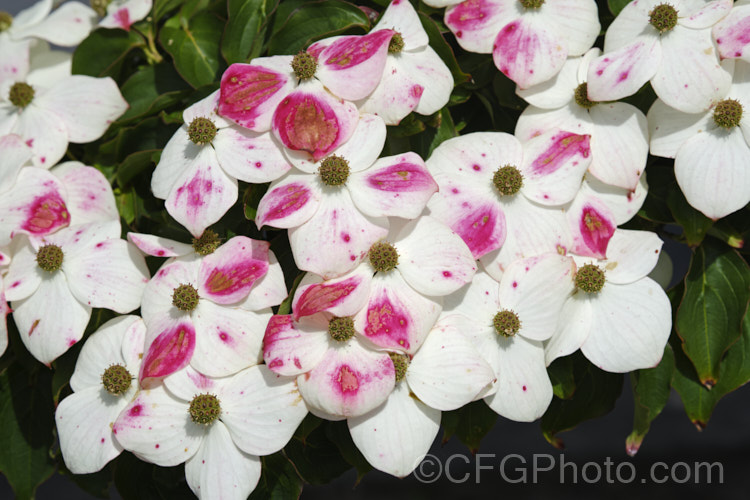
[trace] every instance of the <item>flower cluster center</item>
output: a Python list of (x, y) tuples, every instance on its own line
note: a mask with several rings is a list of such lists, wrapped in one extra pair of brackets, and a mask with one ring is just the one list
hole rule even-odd
[(16, 82), (10, 89), (8, 98), (13, 105), (22, 109), (29, 105), (33, 100), (35, 93), (34, 89), (26, 83), (22, 82)]
[(352, 338), (355, 332), (354, 328), (353, 319), (350, 317), (335, 317), (330, 320), (328, 327), (328, 332), (331, 338), (339, 342), (344, 342)]
[(12, 15), (9, 13), (4, 11), (0, 11), (0, 33), (5, 31), (9, 29), (12, 25), (13, 19)]
[(90, 4), (92, 8), (98, 15), (102, 17), (106, 15), (108, 5), (111, 3), (111, 0), (90, 0)]
[(306, 51), (302, 51), (297, 54), (294, 57), (291, 64), (293, 70), (298, 79), (303, 80), (309, 79), (313, 77), (317, 69), (317, 59)]
[(393, 270), (398, 264), (398, 253), (395, 247), (387, 241), (379, 241), (372, 245), (369, 251), (369, 260), (376, 272), (387, 272)]
[(46, 272), (53, 272), (59, 270), (63, 262), (64, 255), (61, 248), (59, 246), (52, 244), (48, 244), (39, 248), (39, 249), (36, 255), (36, 260), (39, 267)]
[(113, 395), (120, 395), (126, 392), (130, 388), (132, 380), (132, 376), (125, 367), (119, 364), (113, 364), (104, 371), (101, 377), (102, 383), (107, 392)]
[(194, 423), (204, 425), (208, 425), (214, 422), (221, 415), (221, 408), (219, 399), (215, 395), (209, 394), (201, 394), (195, 396), (190, 403), (189, 412), (191, 418)]
[(325, 158), (321, 163), (318, 171), (321, 177), (321, 181), (328, 186), (340, 186), (345, 184), (350, 174), (349, 162), (343, 157), (335, 155), (332, 155)]
[(199, 299), (198, 291), (191, 284), (182, 284), (173, 290), (173, 298), (172, 302), (175, 307), (182, 311), (189, 312), (193, 310), (197, 307)]
[(601, 291), (605, 282), (605, 275), (602, 269), (593, 264), (587, 264), (578, 269), (575, 279), (575, 284), (577, 288), (587, 293), (595, 293)]
[(678, 14), (676, 9), (670, 4), (665, 3), (657, 6), (649, 13), (649, 22), (655, 29), (661, 33), (665, 33), (671, 31), (676, 26), (678, 19)]
[(541, 7), (544, 3), (545, 0), (519, 0), (519, 3), (526, 9), (537, 9)]
[(193, 119), (188, 128), (188, 135), (190, 140), (197, 145), (202, 145), (210, 143), (215, 138), (217, 131), (217, 127), (210, 119), (203, 117), (198, 117)]
[(396, 54), (401, 52), (404, 48), (404, 41), (401, 33), (397, 33), (394, 34), (389, 43), (388, 52), (392, 54)]
[(514, 195), (519, 192), (523, 184), (523, 177), (519, 170), (514, 166), (507, 165), (499, 168), (493, 175), (493, 184), (499, 193), (504, 196), (509, 195)]
[(576, 103), (580, 106), (586, 109), (589, 109), (599, 103), (592, 101), (588, 100), (587, 87), (587, 83), (585, 82), (577, 86), (574, 92), (574, 98)]
[(193, 238), (192, 243), (193, 249), (200, 255), (205, 256), (214, 252), (220, 245), (221, 241), (217, 233), (210, 229), (206, 229), (199, 238)]
[(393, 363), (395, 371), (395, 379), (397, 383), (404, 379), (410, 362), (408, 356), (404, 354), (398, 353), (388, 353)]
[(516, 313), (511, 310), (504, 310), (497, 312), (493, 319), (493, 324), (497, 334), (506, 337), (511, 337), (518, 333), (521, 327), (521, 322)]
[(743, 108), (739, 101), (732, 99), (726, 99), (719, 102), (715, 107), (713, 117), (715, 124), (725, 129), (730, 129), (739, 125), (742, 117)]

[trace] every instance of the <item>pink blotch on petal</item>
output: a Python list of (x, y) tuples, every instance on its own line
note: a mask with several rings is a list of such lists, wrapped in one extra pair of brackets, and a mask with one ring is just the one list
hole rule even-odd
[(419, 165), (405, 162), (400, 164), (394, 165), (368, 176), (367, 181), (370, 186), (381, 191), (396, 192), (402, 192), (423, 191), (435, 187), (435, 182), (426, 169)]
[(407, 312), (398, 308), (387, 299), (378, 303), (370, 304), (368, 307), (364, 332), (365, 336), (379, 345), (384, 346), (399, 348), (406, 350), (410, 349), (409, 332), (411, 321), (410, 317)]
[(359, 278), (353, 277), (344, 281), (333, 284), (327, 284), (323, 283), (311, 285), (300, 296), (295, 306), (294, 317), (296, 319), (329, 309), (337, 305), (347, 298), (362, 282)]
[(210, 273), (205, 283), (205, 290), (215, 296), (223, 296), (232, 295), (245, 288), (250, 288), (260, 278), (265, 275), (268, 269), (268, 262), (258, 259), (247, 259), (231, 266), (221, 267), (214, 268)]
[(28, 206), (26, 210), (27, 216), (26, 220), (21, 224), (21, 228), (35, 235), (46, 235), (70, 224), (70, 215), (64, 202), (58, 192), (54, 191), (45, 194), (34, 199)]
[(475, 258), (479, 258), (489, 252), (498, 248), (504, 243), (506, 233), (504, 215), (498, 211), (496, 207), (490, 206), (480, 206), (461, 218), (452, 225), (451, 229), (458, 234), (467, 245)]
[(263, 218), (258, 220), (261, 225), (278, 219), (282, 219), (303, 208), (311, 200), (311, 192), (305, 185), (292, 183), (273, 190), (265, 196), (270, 200), (269, 207), (263, 215)]
[(467, 29), (471, 31), (480, 29), (486, 25), (491, 19), (491, 10), (493, 7), (490, 3), (483, 0), (467, 0), (451, 8), (447, 13), (445, 21), (448, 26), (453, 30), (460, 29), (456, 32), (456, 36), (460, 38), (463, 34), (461, 29)]
[(265, 102), (273, 97), (287, 82), (286, 76), (263, 67), (245, 64), (232, 64), (224, 73), (221, 80), (220, 94), (218, 108), (219, 114), (251, 128), (255, 125), (254, 121), (260, 114), (258, 107)]
[(741, 57), (745, 47), (750, 43), (750, 16), (739, 19), (737, 23), (728, 25), (726, 28), (720, 29), (716, 26), (714, 30), (721, 33), (721, 36), (716, 39), (720, 55), (722, 59), (727, 58)]
[(164, 331), (158, 335), (148, 348), (143, 361), (140, 378), (142, 381), (148, 378), (163, 377), (171, 374), (187, 365), (192, 357), (195, 347), (195, 329), (190, 323), (183, 323)]
[(291, 94), (279, 104), (273, 117), (273, 125), (284, 145), (293, 150), (301, 150), (310, 153), (316, 162), (327, 155), (338, 145), (341, 131), (338, 119), (334, 110), (329, 104), (314, 95), (298, 91)]
[(614, 233), (615, 228), (607, 218), (601, 214), (592, 206), (586, 205), (583, 209), (581, 218), (579, 222), (579, 227), (584, 243), (593, 254), (592, 256), (599, 258), (606, 258), (606, 250), (610, 239)]
[(129, 12), (127, 8), (120, 8), (113, 16), (119, 26), (124, 30), (129, 31), (132, 21), (131, 23)]
[(553, 173), (561, 167), (572, 158), (576, 156), (581, 156), (586, 159), (590, 154), (590, 135), (581, 135), (568, 132), (560, 132), (551, 138), (551, 144), (544, 153), (535, 159), (530, 168), (533, 173), (545, 175)]
[(350, 36), (344, 37), (336, 41), (326, 48), (320, 53), (325, 52), (326, 59), (320, 63), (333, 70), (341, 70), (348, 69), (366, 62), (374, 56), (387, 45), (395, 32), (391, 30), (378, 30), (364, 36)]

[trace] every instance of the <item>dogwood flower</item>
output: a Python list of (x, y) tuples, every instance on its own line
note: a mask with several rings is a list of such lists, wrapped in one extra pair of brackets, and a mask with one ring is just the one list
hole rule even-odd
[(354, 135), (344, 144), (320, 162), (312, 162), (306, 154), (287, 152), (287, 156), (296, 168), (272, 184), (259, 203), (255, 222), (259, 229), (265, 224), (279, 228), (288, 228), (290, 242), (296, 264), (299, 269), (316, 273), (326, 278), (340, 276), (357, 266), (373, 243), (387, 235), (389, 224), (387, 217), (415, 218), (419, 215), (437, 187), (424, 163), (418, 155), (409, 153), (377, 159), (385, 141), (386, 128), (382, 118), (372, 115), (364, 115), (360, 120)]
[(61, 76), (61, 70), (69, 70), (68, 63), (69, 54), (57, 58), (56, 51), (52, 51), (45, 66), (38, 68), (31, 67), (28, 74), (20, 72), (0, 83), (0, 134), (14, 133), (22, 137), (33, 150), (32, 162), (35, 166), (48, 168), (56, 164), (65, 153), (69, 142), (84, 143), (94, 141), (103, 135), (110, 123), (123, 114), (128, 106), (112, 78), (96, 78), (83, 75)]
[(201, 499), (245, 499), (254, 489), (260, 477), (262, 465), (258, 457), (274, 453), (285, 446), (307, 413), (294, 380), (274, 374), (264, 366), (252, 366), (230, 377), (217, 379), (207, 377), (189, 367), (184, 368), (165, 379), (163, 384), (148, 390), (141, 390), (124, 410), (113, 426), (113, 432), (121, 445), (143, 460), (162, 466), (173, 466), (185, 462), (185, 476), (191, 490)]
[(727, 61), (723, 64), (730, 69), (734, 65), (732, 86), (721, 95), (725, 97), (703, 113), (688, 114), (669, 108), (662, 100), (657, 100), (650, 109), (648, 115), (651, 132), (651, 154), (675, 159), (675, 175), (679, 186), (690, 204), (711, 219), (718, 219), (738, 210), (750, 202), (750, 172), (747, 167), (750, 157), (750, 124), (744, 112), (750, 105), (750, 64), (742, 60)]
[[(147, 326), (146, 353), (139, 378), (143, 386), (150, 385), (153, 379), (164, 377), (190, 364), (196, 369), (211, 376), (227, 376), (261, 361), (262, 336), (271, 313), (270, 306), (277, 304), (273, 298), (286, 295), (285, 287), (280, 292), (266, 293), (260, 286), (260, 279), (267, 273), (269, 266), (269, 243), (237, 235), (206, 256), (194, 255), (168, 260), (155, 275), (144, 291), (141, 312)], [(283, 287), (283, 283), (266, 281), (263, 287)]]
[(295, 56), (277, 56), (253, 59), (252, 64), (232, 64), (222, 76), (219, 112), (222, 116), (256, 132), (263, 132), (272, 128), (276, 138), (289, 149), (310, 153), (314, 161), (318, 161), (350, 138), (360, 117), (355, 105), (347, 101), (363, 99), (374, 90), (383, 74), (389, 43), (394, 34), (393, 30), (379, 30), (363, 36), (342, 36), (321, 40)]
[(424, 343), (412, 358), (408, 355), (390, 353), (396, 372), (396, 386), (383, 404), (362, 416), (349, 418), (347, 422), (354, 443), (373, 467), (398, 477), (404, 477), (413, 471), (429, 450), (439, 430), (441, 411), (454, 410), (472, 401), (477, 394), (495, 379), (494, 371), (468, 339), (455, 328), (438, 324), (430, 333)]
[(732, 0), (697, 1), (689, 0), (675, 0), (668, 2), (657, 0), (639, 0), (626, 5), (609, 27), (605, 37), (604, 54), (590, 62), (587, 78), (588, 98), (593, 101), (615, 100), (634, 94), (649, 80), (657, 95), (668, 105), (686, 113), (703, 112), (717, 102), (730, 86), (731, 75), (721, 68), (711, 35), (711, 27), (726, 15), (732, 7)]
[(453, 32), (460, 46), (469, 52), (492, 53), (496, 67), (523, 89), (543, 82), (555, 76), (560, 71), (568, 56), (578, 56), (587, 51), (593, 44), (600, 31), (597, 6), (595, 0), (469, 0), (445, 9), (445, 25)]
[(547, 365), (558, 357), (565, 356), (579, 349), (594, 364), (605, 371), (622, 373), (655, 366), (660, 360), (671, 330), (672, 318), (670, 301), (661, 286), (647, 276), (656, 265), (663, 242), (652, 232), (617, 229), (609, 242), (606, 259), (574, 256), (578, 267), (575, 277), (576, 290), (563, 306), (555, 333), (545, 344), (545, 356)]
[(92, 4), (98, 15), (105, 17), (99, 22), (99, 26), (106, 28), (118, 28), (129, 31), (132, 24), (145, 18), (152, 8), (152, 0), (93, 0)]
[(434, 113), (446, 105), (449, 99), (454, 83), (450, 70), (428, 43), (428, 36), (421, 24), (418, 14), (409, 1), (395, 0), (388, 5), (373, 30), (391, 29), (396, 32), (391, 40), (382, 79), (373, 92), (362, 101), (357, 103), (361, 112), (375, 114), (382, 117), (387, 125), (396, 125), (413, 110), (425, 116)]
[(506, 133), (490, 132), (473, 133), (447, 140), (434, 150), (427, 163), (441, 189), (428, 202), (429, 213), (446, 224), (460, 236), (493, 277), (500, 279), (502, 269), (516, 259), (570, 247), (563, 211), (560, 206), (572, 200), (580, 188), (582, 178), (591, 161), (590, 136), (552, 129), (531, 139), (522, 145), (518, 139)]
[(485, 402), (498, 414), (516, 421), (533, 421), (543, 414), (552, 399), (552, 386), (545, 366), (543, 342), (553, 335), (564, 302), (572, 292), (575, 264), (572, 258), (551, 253), (516, 261), (506, 269), (499, 283), (484, 272), (479, 272), (468, 287), (447, 298), (440, 322), (454, 327), (471, 339), (478, 351), (494, 370), (497, 380), (483, 395)]
[(738, 58), (750, 63), (750, 51), (745, 50), (750, 40), (747, 36), (748, 29), (750, 28), (750, 2), (747, 0), (737, 0), (733, 5), (729, 13), (721, 20), (713, 26), (712, 31), (713, 37), (717, 44), (719, 53), (721, 59), (733, 59)]
[(67, 468), (76, 475), (97, 472), (124, 450), (112, 433), (112, 426), (121, 412), (133, 398), (137, 390), (135, 379), (139, 371), (143, 354), (146, 327), (141, 318), (134, 316), (120, 316), (107, 322), (88, 338), (79, 355), (70, 383), (74, 393), (62, 400), (56, 409), (55, 416), (61, 451)]
[(2, 275), (0, 275), (0, 356), (2, 356), (7, 348), (8, 344), (8, 336), (7, 317), (11, 310), (6, 299), (4, 289), (5, 289)]
[(18, 236), (24, 240), (13, 258), (6, 277), (6, 295), (14, 312), (13, 317), (25, 346), (34, 357), (47, 365), (66, 351), (82, 337), (93, 307), (107, 308), (123, 314), (138, 308), (149, 274), (144, 259), (125, 241), (120, 239), (120, 223), (116, 220), (102, 223), (90, 223), (68, 227), (42, 237)]
[(66, 2), (52, 12), (53, 0), (41, 0), (14, 16), (6, 12), (0, 12), (0, 53), (11, 55), (5, 44), (9, 41), (19, 41), (32, 38), (42, 39), (59, 46), (71, 47), (77, 45), (88, 36), (96, 22), (96, 12), (88, 6), (76, 1)]
[(260, 134), (234, 125), (216, 113), (219, 90), (204, 99), (192, 105), (183, 112), (184, 124), (175, 133), (165, 147), (152, 177), (151, 188), (156, 198), (165, 199), (166, 211), (196, 237), (200, 236), (208, 226), (218, 221), (238, 199), (237, 179), (253, 183), (269, 182), (282, 175), (291, 168), (269, 132)]
[(602, 52), (595, 47), (581, 57), (569, 58), (556, 77), (541, 84), (525, 89), (517, 89), (517, 94), (532, 105), (524, 110), (516, 124), (515, 135), (520, 141), (526, 141), (537, 135), (554, 128), (591, 136), (590, 143), (592, 157), (589, 172), (604, 183), (634, 191), (645, 168), (648, 154), (648, 129), (646, 116), (634, 106), (626, 103), (599, 103), (588, 100), (586, 78), (590, 61)]

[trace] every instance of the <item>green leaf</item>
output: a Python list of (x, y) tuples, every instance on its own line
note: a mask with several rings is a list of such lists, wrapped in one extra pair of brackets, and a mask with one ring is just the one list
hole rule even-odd
[(675, 184), (669, 191), (667, 195), (667, 203), (673, 215), (675, 220), (683, 229), (687, 244), (692, 247), (699, 245), (706, 235), (709, 228), (713, 225), (713, 221), (691, 206), (688, 203), (681, 191)]
[(574, 366), (573, 360), (569, 355), (561, 358), (557, 358), (547, 369), (553, 388), (553, 392), (555, 396), (561, 399), (567, 399), (571, 398), (575, 391), (575, 382), (573, 370)]
[(626, 440), (626, 450), (629, 456), (634, 456), (638, 451), (644, 438), (649, 431), (651, 422), (660, 414), (667, 402), (671, 388), (671, 381), (674, 370), (674, 356), (671, 347), (667, 345), (660, 363), (656, 367), (634, 371), (631, 375), (632, 387), (634, 399), (634, 419), (633, 430)]
[(289, 294), (279, 306), (277, 314), (283, 315), (287, 314), (291, 314), (292, 310), (292, 304), (295, 292), (304, 276), (305, 276), (306, 272), (300, 272), (295, 278), (291, 288)]
[(676, 315), (675, 328), (682, 341), (682, 348), (696, 369), (699, 380), (709, 389), (720, 380), (720, 363), (725, 352), (740, 337), (743, 317), (747, 309), (750, 298), (750, 269), (748, 265), (736, 251), (709, 237), (695, 250), (689, 271), (685, 279), (685, 293)]
[(0, 471), (4, 474), (14, 491), (17, 499), (32, 499), (38, 485), (52, 475), (56, 466), (50, 456), (50, 448), (53, 444), (54, 412), (51, 388), (51, 371), (37, 364), (31, 371), (15, 362), (0, 377)]
[(709, 229), (708, 234), (720, 239), (733, 248), (744, 249), (745, 243), (750, 237), (750, 205), (715, 222), (715, 224)]
[(125, 159), (118, 167), (117, 172), (117, 181), (120, 186), (126, 186), (134, 179), (142, 174), (146, 170), (155, 164), (153, 157), (158, 150), (148, 149), (147, 150), (137, 151), (129, 155)]
[(214, 15), (203, 12), (191, 18), (188, 25), (181, 24), (179, 17), (172, 17), (165, 24), (159, 34), (159, 41), (162, 46), (173, 58), (175, 67), (184, 80), (195, 88), (215, 82), (219, 76), (222, 65), (220, 50), (220, 42), (224, 26), (223, 22)]
[(592, 364), (579, 353), (572, 355), (573, 367), (573, 375), (576, 389), (571, 398), (567, 399), (554, 398), (541, 420), (541, 427), (545, 438), (554, 446), (558, 448), (563, 448), (564, 444), (557, 434), (572, 429), (583, 421), (601, 416), (611, 411), (622, 390), (623, 378), (621, 374), (609, 373), (599, 369)]
[(340, 421), (338, 422), (328, 422), (326, 429), (326, 435), (331, 441), (335, 443), (344, 459), (357, 470), (358, 481), (368, 472), (374, 469), (362, 454), (353, 441), (346, 421)]
[(245, 217), (249, 220), (254, 221), (257, 215), (257, 209), (260, 201), (265, 194), (271, 183), (266, 183), (262, 184), (249, 184), (243, 196), (243, 204)]
[(249, 500), (283, 500), (299, 498), (302, 492), (303, 484), (296, 472), (292, 463), (286, 458), (281, 451), (272, 455), (261, 457), (262, 467), (262, 474), (258, 484), (250, 496)]
[(268, 47), (268, 55), (287, 54), (294, 54), (304, 49), (314, 41), (352, 29), (366, 31), (370, 25), (369, 17), (360, 9), (349, 3), (338, 0), (321, 0), (323, 1), (304, 2), (298, 9), (294, 10), (280, 29), (271, 37)]
[(446, 64), (451, 71), (456, 86), (468, 81), (472, 76), (462, 71), (454, 52), (441, 33), (436, 23), (428, 16), (420, 12), (419, 15), (420, 21), (428, 36), (429, 44)]
[(239, 62), (245, 62), (260, 55), (264, 39), (268, 15), (278, 6), (279, 0), (228, 0), (227, 7), (228, 17), (221, 48), (222, 53), (228, 64)]
[(743, 321), (742, 334), (739, 340), (729, 348), (725, 357), (721, 362), (719, 379), (716, 385), (711, 389), (706, 388), (699, 380), (693, 366), (690, 361), (678, 346), (674, 346), (675, 362), (676, 369), (673, 376), (672, 385), (677, 391), (681, 398), (688, 417), (699, 430), (705, 429), (715, 406), (722, 397), (750, 381), (750, 314), (746, 313)]
[(442, 440), (445, 444), (452, 436), (455, 436), (474, 453), (478, 451), (481, 441), (492, 428), (497, 420), (498, 416), (493, 410), (489, 408), (485, 402), (480, 400), (472, 402), (457, 410), (447, 412), (443, 412), (441, 422), (444, 432)]
[(138, 459), (129, 452), (125, 451), (114, 461), (114, 483), (118, 492), (124, 500), (162, 500), (156, 485), (151, 479), (153, 473), (154, 465), (142, 461)]
[(498, 71), (493, 78), (492, 83), (493, 92), (499, 104), (504, 107), (517, 111), (522, 111), (526, 106), (526, 102), (515, 93), (516, 85), (513, 81)]
[(97, 29), (79, 44), (73, 55), (72, 64), (72, 73), (97, 77), (110, 76), (118, 80), (123, 63), (126, 57), (133, 49), (145, 46), (144, 40), (133, 31), (127, 31), (116, 29)]
[(631, 0), (606, 0), (610, 11), (616, 17), (622, 10)]
[(153, 18), (154, 22), (161, 20), (163, 17), (171, 11), (179, 7), (183, 4), (185, 0), (154, 0), (153, 7)]
[(118, 119), (117, 124), (126, 123), (156, 113), (177, 103), (185, 96), (190, 88), (174, 69), (173, 65), (166, 63), (142, 67), (127, 80), (121, 87), (122, 94), (130, 106), (126, 113)]
[(411, 142), (412, 150), (418, 154), (424, 159), (428, 158), (431, 154), (433, 150), (446, 140), (458, 136), (450, 111), (446, 106), (434, 115), (434, 121), (432, 127), (419, 134), (412, 137)]
[(654, 222), (663, 224), (674, 223), (674, 218), (667, 204), (667, 197), (669, 192), (675, 189), (679, 190), (675, 180), (673, 167), (659, 164), (647, 166), (645, 174), (649, 185), (649, 189), (645, 201), (638, 213), (641, 218)]
[(351, 468), (350, 464), (343, 458), (337, 446), (326, 436), (325, 424), (314, 429), (303, 441), (295, 437), (289, 442), (285, 448), (286, 455), (294, 465), (297, 471), (304, 481), (311, 484), (325, 484), (336, 478)]

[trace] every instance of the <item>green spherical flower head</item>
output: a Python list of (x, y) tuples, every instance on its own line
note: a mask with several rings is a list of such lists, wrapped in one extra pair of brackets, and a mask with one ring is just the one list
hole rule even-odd
[(502, 166), (494, 173), (493, 180), (493, 184), (499, 193), (504, 196), (514, 195), (519, 192), (523, 184), (523, 177), (518, 169), (513, 166)]
[(369, 251), (369, 260), (374, 269), (378, 272), (387, 272), (393, 270), (398, 264), (398, 253), (395, 247), (386, 241), (379, 241), (372, 245)]
[(403, 36), (398, 32), (394, 34), (389, 43), (388, 52), (392, 54), (396, 54), (401, 52), (404, 47), (404, 43)]
[(46, 272), (54, 272), (61, 268), (64, 255), (60, 247), (53, 244), (48, 244), (40, 247), (36, 255), (36, 260), (39, 267)]
[(0, 33), (5, 31), (12, 26), (13, 18), (10, 13), (4, 11), (0, 11)]
[(318, 171), (321, 177), (321, 181), (328, 186), (341, 186), (345, 184), (349, 176), (350, 172), (348, 161), (342, 157), (336, 155), (332, 155), (327, 157), (322, 161)]
[(395, 379), (397, 383), (404, 379), (407, 370), (410, 362), (408, 355), (397, 353), (388, 353), (393, 363), (395, 371)]
[(189, 413), (193, 422), (197, 424), (208, 425), (214, 422), (221, 415), (221, 408), (219, 399), (215, 395), (209, 394), (202, 394), (194, 396), (190, 404)]
[(328, 331), (329, 335), (335, 340), (341, 342), (345, 342), (354, 336), (355, 332), (352, 317), (334, 317), (329, 321)]
[(106, 15), (108, 5), (111, 3), (111, 0), (90, 0), (90, 4), (92, 8), (98, 15), (102, 17)]
[(676, 26), (678, 19), (678, 14), (676, 9), (672, 5), (664, 3), (657, 6), (649, 13), (649, 22), (655, 29), (661, 33), (665, 33), (671, 31)]
[(33, 100), (35, 93), (34, 89), (26, 83), (22, 82), (17, 82), (11, 87), (8, 98), (13, 105), (22, 109), (29, 105)]
[(303, 80), (309, 79), (313, 77), (317, 69), (317, 59), (313, 56), (305, 51), (302, 51), (295, 55), (291, 64), (293, 70), (298, 79)]
[(526, 9), (537, 9), (541, 7), (544, 3), (545, 0), (519, 0), (519, 3)]
[(506, 337), (511, 337), (518, 333), (521, 326), (521, 322), (516, 313), (510, 310), (498, 311), (493, 320), (493, 324), (497, 334)]
[(715, 107), (713, 117), (715, 123), (720, 127), (726, 129), (731, 129), (739, 125), (742, 117), (743, 108), (739, 101), (732, 99), (726, 99), (719, 102)]
[(589, 109), (598, 104), (597, 102), (591, 101), (588, 99), (587, 90), (587, 84), (588, 83), (584, 82), (577, 87), (574, 92), (574, 98), (576, 103), (580, 106), (586, 109)]
[(598, 292), (603, 288), (605, 281), (605, 276), (603, 271), (598, 266), (591, 264), (587, 264), (578, 269), (575, 279), (575, 283), (577, 288), (587, 293), (594, 293)]
[(210, 229), (206, 229), (199, 238), (193, 238), (192, 245), (197, 254), (204, 256), (209, 255), (215, 251), (221, 243), (221, 241), (217, 233)]
[(124, 366), (115, 363), (105, 370), (101, 377), (102, 383), (107, 392), (113, 395), (120, 395), (126, 392), (130, 388), (133, 377)]
[(189, 312), (195, 309), (198, 305), (199, 297), (197, 290), (191, 284), (182, 284), (173, 290), (173, 300), (172, 302), (175, 307), (182, 311)]
[(197, 117), (189, 124), (188, 131), (189, 139), (194, 143), (198, 145), (203, 145), (211, 142), (215, 138), (217, 131), (216, 125), (209, 119), (204, 117)]

